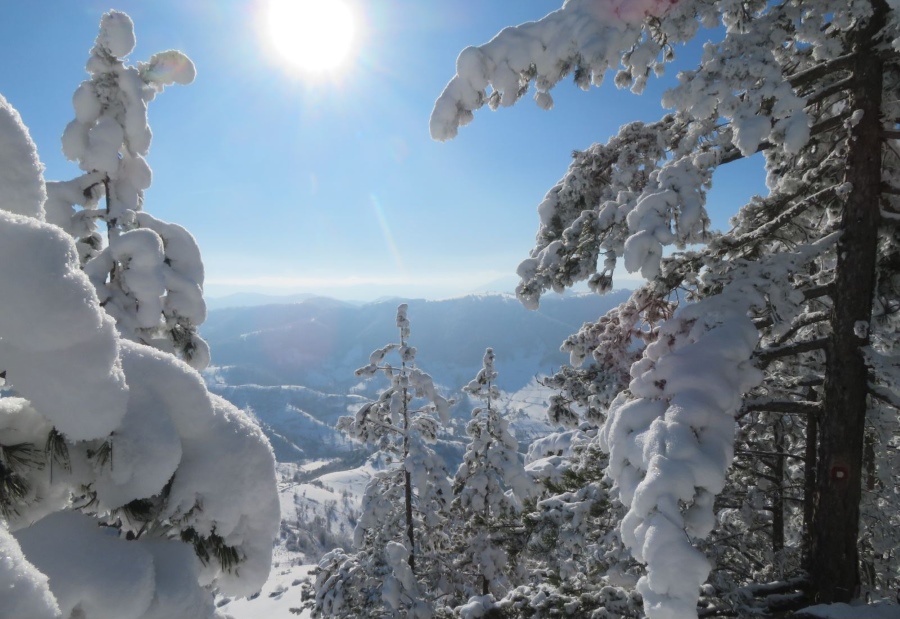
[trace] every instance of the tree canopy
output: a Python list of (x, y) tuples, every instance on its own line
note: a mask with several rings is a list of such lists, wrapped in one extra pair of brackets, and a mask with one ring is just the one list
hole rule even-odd
[[(807, 601), (848, 601), (865, 591), (875, 594), (893, 591), (898, 581), (893, 500), (897, 483), (898, 406), (896, 365), (897, 290), (898, 14), (885, 0), (833, 1), (695, 0), (671, 1), (568, 0), (562, 8), (537, 21), (506, 29), (486, 44), (462, 50), (455, 74), (435, 104), (430, 131), (437, 140), (451, 139), (486, 103), (492, 110), (517, 103), (533, 86), (538, 106), (552, 107), (551, 89), (568, 75), (582, 88), (599, 85), (613, 68), (616, 86), (639, 91), (674, 58), (678, 44), (696, 38), (704, 27), (723, 26), (719, 40), (706, 44), (698, 67), (681, 73), (662, 101), (669, 110), (658, 122), (625, 124), (611, 140), (575, 154), (568, 171), (538, 207), (540, 221), (534, 249), (519, 267), (518, 298), (532, 308), (547, 290), (561, 291), (582, 280), (600, 293), (610, 290), (618, 263), (648, 280), (629, 300), (566, 340), (574, 362), (551, 381), (564, 392), (553, 411), (555, 419), (598, 427), (593, 443), (610, 457), (606, 472), (625, 512), (618, 526), (625, 546), (645, 570), (637, 584), (649, 617), (684, 617), (727, 608), (729, 591), (764, 581), (790, 581), (807, 590)], [(729, 231), (710, 230), (706, 199), (718, 167), (763, 151), (769, 193), (753, 198), (733, 216)], [(730, 534), (744, 529), (746, 537), (737, 545)]]

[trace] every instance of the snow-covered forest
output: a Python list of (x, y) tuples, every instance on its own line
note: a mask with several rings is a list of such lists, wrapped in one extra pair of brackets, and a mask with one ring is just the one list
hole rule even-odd
[[(359, 350), (379, 328), (360, 328), (357, 342), (312, 362), (302, 349), (343, 307), (321, 301), (289, 312), (315, 311), (290, 352), (271, 367), (253, 367), (256, 331), (221, 335), (242, 325), (240, 314), (223, 315), (209, 333), (230, 343), (225, 366), (200, 335), (207, 317), (201, 252), (189, 231), (151, 216), (148, 105), (168, 87), (194, 81), (194, 64), (181, 52), (166, 51), (131, 65), (135, 25), (122, 11), (107, 12), (72, 100), (74, 119), (61, 131), (63, 153), (82, 170), (77, 178), (50, 182), (20, 114), (0, 95), (0, 545), (0, 618), (303, 616), (312, 617), (505, 618), (900, 617), (900, 372), (896, 347), (900, 313), (900, 5), (894, 0), (570, 0), (540, 20), (506, 28), (484, 45), (464, 48), (430, 118), (434, 140), (466, 140), (465, 125), (526, 98), (550, 112), (555, 87), (568, 78), (585, 91), (609, 80), (638, 94), (669, 71), (687, 43), (709, 36), (698, 65), (679, 73), (664, 95), (658, 121), (628, 123), (606, 141), (574, 153), (568, 169), (539, 205), (535, 245), (518, 269), (517, 301), (537, 314), (552, 301), (541, 297), (587, 283), (591, 298), (613, 299), (560, 343), (569, 362), (522, 385), (522, 362), (549, 359), (541, 348), (504, 353), (498, 342), (529, 341), (566, 322), (561, 311), (523, 330), (484, 299), (464, 320), (491, 338), (466, 365), (439, 361), (472, 349), (465, 327), (443, 351), (421, 351), (415, 303), (392, 305), (391, 335), (374, 350)], [(733, 214), (725, 232), (711, 227), (707, 199), (719, 169), (759, 154), (765, 159), (766, 188)], [(343, 396), (325, 393), (326, 374), (355, 364)], [(308, 386), (283, 384), (297, 363), (316, 364)], [(645, 282), (634, 291), (615, 290), (622, 268)], [(294, 331), (272, 327), (283, 347)], [(503, 382), (506, 359), (517, 381)], [(229, 382), (256, 379), (253, 391)], [(542, 420), (527, 411), (540, 401)]]

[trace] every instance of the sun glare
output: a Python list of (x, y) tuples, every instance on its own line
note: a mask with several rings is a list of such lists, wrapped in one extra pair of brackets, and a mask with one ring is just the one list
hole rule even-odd
[(267, 15), (267, 33), (273, 47), (281, 57), (293, 67), (307, 74), (326, 74), (336, 72), (348, 59), (352, 49), (356, 32), (356, 26), (353, 13), (347, 4), (341, 0), (269, 0)]

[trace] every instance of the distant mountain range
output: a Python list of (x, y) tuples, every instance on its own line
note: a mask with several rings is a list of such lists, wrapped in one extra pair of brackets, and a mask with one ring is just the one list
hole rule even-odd
[(380, 375), (365, 383), (354, 375), (356, 369), (367, 364), (372, 351), (398, 339), (396, 312), (398, 303), (406, 301), (411, 325), (410, 344), (417, 348), (416, 365), (430, 374), (446, 396), (458, 399), (442, 449), (453, 460), (465, 439), (464, 428), (474, 405), (460, 391), (478, 373), (486, 347), (495, 348), (499, 387), (505, 393), (503, 405), (523, 445), (551, 430), (543, 414), (550, 391), (536, 383), (535, 376), (551, 374), (569, 359), (559, 348), (562, 341), (587, 321), (595, 320), (630, 293), (621, 290), (602, 297), (591, 294), (546, 297), (538, 311), (525, 310), (512, 295), (480, 294), (439, 301), (391, 299), (359, 305), (322, 297), (311, 297), (279, 305), (247, 306), (212, 310), (201, 331), (212, 349), (212, 366), (204, 373), (211, 390), (243, 409), (252, 411), (271, 441), (279, 461), (301, 463), (316, 459), (357, 457), (360, 448), (334, 429), (338, 418), (353, 411), (387, 385)]
[(601, 297), (593, 294), (545, 297), (538, 311), (525, 310), (512, 295), (492, 294), (474, 295), (439, 301), (393, 299), (359, 305), (322, 297), (307, 298), (294, 303), (213, 309), (200, 332), (212, 347), (212, 363), (218, 367), (221, 381), (229, 385), (252, 384), (268, 386), (300, 385), (332, 393), (348, 389), (358, 382), (353, 371), (367, 363), (370, 352), (398, 339), (395, 311), (399, 302), (408, 302), (411, 325), (410, 344), (418, 348), (417, 364), (442, 384), (454, 388), (466, 384), (480, 367), (486, 346), (495, 349), (500, 388), (514, 391), (526, 385), (536, 374), (549, 374), (569, 360), (559, 349), (561, 342), (585, 322), (595, 320), (627, 297), (628, 291), (617, 291)]
[(237, 307), (250, 307), (274, 304), (286, 304), (302, 302), (316, 296), (316, 295), (308, 293), (301, 293), (286, 295), (271, 295), (260, 293), (236, 293), (220, 297), (206, 297), (205, 300), (208, 310)]

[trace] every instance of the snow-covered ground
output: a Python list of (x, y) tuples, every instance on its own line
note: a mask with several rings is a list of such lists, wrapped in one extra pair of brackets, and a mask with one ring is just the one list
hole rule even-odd
[(275, 549), (272, 569), (268, 580), (258, 595), (248, 598), (219, 597), (216, 602), (219, 612), (234, 619), (295, 619), (309, 615), (296, 613), (300, 606), (302, 585), (320, 556), (336, 544), (348, 548), (365, 486), (376, 470), (371, 461), (350, 470), (329, 472), (305, 482), (297, 482), (293, 479), (328, 467), (335, 461), (322, 459), (303, 463), (278, 463), (279, 493), (283, 518), (281, 536)]
[(218, 611), (231, 619), (287, 619), (310, 618), (309, 613), (298, 614), (290, 609), (299, 609), (301, 602), (301, 586), (314, 565), (282, 566), (273, 567), (270, 577), (260, 593), (252, 598), (221, 598), (217, 600)]
[(539, 384), (537, 379), (533, 379), (526, 386), (512, 393), (504, 393), (499, 403), (503, 410), (505, 416), (509, 421), (511, 430), (521, 445), (529, 444), (535, 439), (543, 437), (556, 429), (548, 422), (546, 411), (550, 398), (555, 392)]

